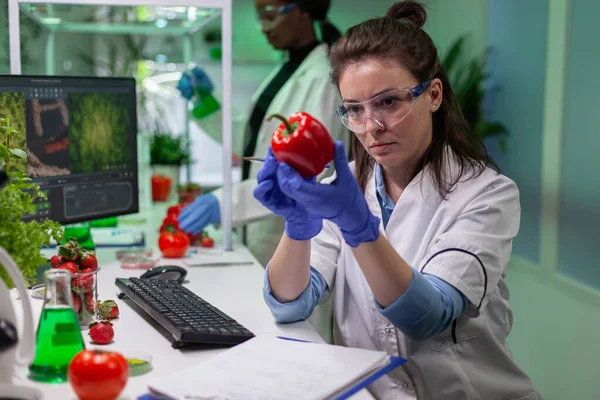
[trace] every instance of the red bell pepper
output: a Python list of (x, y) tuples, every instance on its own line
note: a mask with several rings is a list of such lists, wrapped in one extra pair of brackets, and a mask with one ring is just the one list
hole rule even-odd
[(278, 161), (287, 163), (295, 169), (302, 177), (307, 178), (315, 177), (323, 171), (327, 164), (334, 158), (335, 145), (328, 131), (320, 122), (310, 115), (304, 112), (299, 112), (291, 115), (289, 119), (277, 114), (269, 116), (267, 120), (274, 118), (282, 120), (281, 126), (272, 134), (271, 145), (274, 154)]
[(152, 193), (153, 201), (166, 201), (168, 197), (171, 187), (171, 180), (168, 176), (155, 175), (157, 174), (151, 176)]

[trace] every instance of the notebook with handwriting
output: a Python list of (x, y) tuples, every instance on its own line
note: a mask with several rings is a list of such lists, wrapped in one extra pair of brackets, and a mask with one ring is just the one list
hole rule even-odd
[(406, 361), (382, 352), (282, 339), (267, 335), (261, 335), (225, 351), (198, 365), (171, 375), (163, 377), (148, 384), (151, 393), (166, 399), (267, 399), (345, 399)]

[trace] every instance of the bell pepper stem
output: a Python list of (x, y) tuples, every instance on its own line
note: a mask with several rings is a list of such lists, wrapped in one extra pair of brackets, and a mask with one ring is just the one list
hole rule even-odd
[(293, 134), (294, 130), (294, 129), (287, 119), (282, 115), (280, 114), (273, 114), (267, 117), (267, 121), (269, 121), (273, 119), (274, 118), (281, 120), (284, 124), (286, 128), (286, 133), (282, 136), (287, 136)]

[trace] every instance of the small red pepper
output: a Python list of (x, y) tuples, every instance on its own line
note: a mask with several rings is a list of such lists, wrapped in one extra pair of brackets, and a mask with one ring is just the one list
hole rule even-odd
[(181, 204), (181, 203), (174, 206), (169, 207), (167, 211), (167, 215), (173, 214), (178, 217), (181, 211), (185, 206), (185, 204)]
[(166, 201), (170, 192), (171, 180), (169, 177), (154, 174), (151, 178), (152, 193), (153, 201)]
[(281, 126), (272, 134), (271, 145), (274, 154), (278, 161), (287, 163), (291, 166), (304, 178), (314, 177), (321, 173), (333, 158), (335, 149), (334, 143), (328, 131), (320, 122), (310, 115), (304, 112), (298, 112), (291, 115), (289, 119), (277, 114), (269, 116), (267, 120), (274, 118), (282, 120)]

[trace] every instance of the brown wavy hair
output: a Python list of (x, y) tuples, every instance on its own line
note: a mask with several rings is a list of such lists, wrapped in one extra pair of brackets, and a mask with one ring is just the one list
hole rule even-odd
[[(420, 82), (435, 78), (439, 78), (443, 86), (442, 102), (440, 107), (433, 115), (433, 130), (432, 141), (422, 158), (412, 172), (411, 181), (425, 166), (429, 165), (435, 187), (442, 197), (446, 198), (456, 183), (469, 171), (473, 173), (473, 177), (480, 175), (489, 164), (499, 171), (498, 167), (488, 154), (486, 149), (479, 137), (471, 130), (461, 111), (447, 76), (440, 62), (436, 48), (430, 36), (421, 28), (427, 20), (427, 14), (424, 7), (416, 1), (403, 1), (396, 3), (390, 7), (385, 17), (368, 20), (349, 29), (344, 35), (332, 48), (330, 54), (331, 72), (332, 81), (338, 88), (341, 75), (349, 65), (371, 59), (396, 61), (403, 66)], [(355, 135), (352, 136), (351, 157), (356, 163), (356, 178), (363, 192), (374, 166), (374, 161)], [(459, 166), (459, 173), (452, 177), (446, 176), (447, 154), (444, 150), (447, 145), (451, 148)]]

